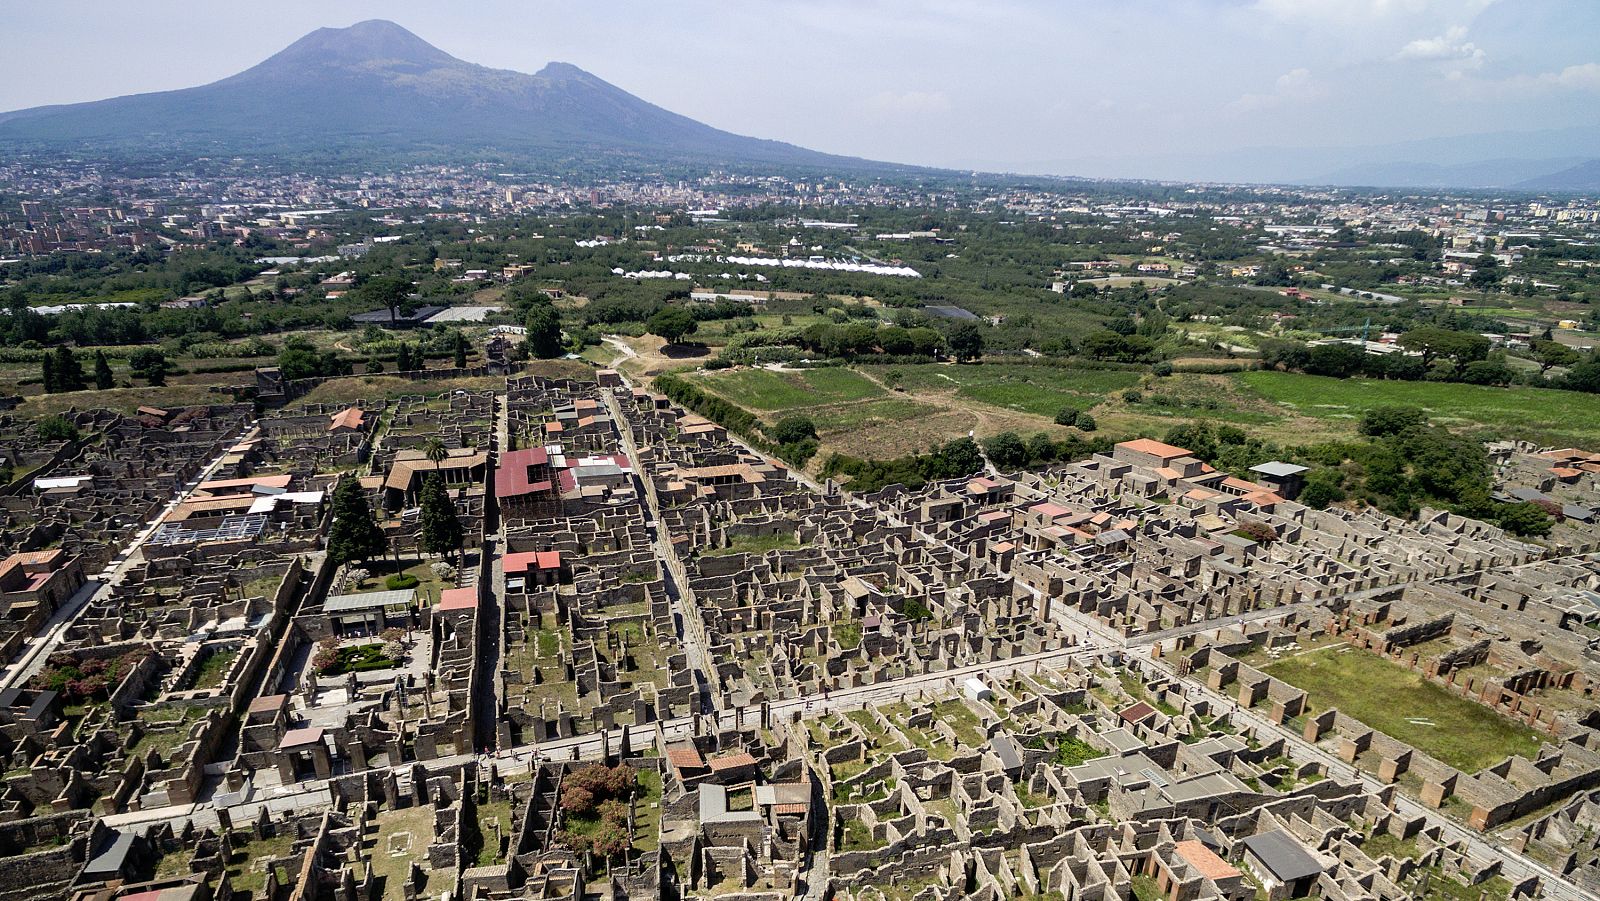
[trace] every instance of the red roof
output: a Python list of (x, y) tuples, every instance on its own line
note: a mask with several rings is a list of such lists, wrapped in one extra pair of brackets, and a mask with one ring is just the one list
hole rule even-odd
[(668, 747), (666, 755), (668, 762), (677, 769), (699, 769), (705, 767), (705, 761), (697, 748), (691, 747)]
[(1142, 701), (1118, 713), (1121, 719), (1131, 724), (1136, 724), (1153, 715), (1157, 711), (1150, 705)]
[(478, 603), (478, 593), (475, 587), (465, 587), (442, 590), (440, 594), (438, 609), (444, 611), (474, 609)]
[(1062, 516), (1069, 515), (1071, 511), (1059, 505), (1051, 503), (1046, 502), (1033, 505), (1028, 511), (1048, 518), (1052, 520)]
[(323, 728), (311, 727), (287, 730), (280, 741), (279, 748), (288, 748), (314, 744), (320, 742), (324, 733)]
[(1240, 875), (1239, 870), (1217, 855), (1198, 840), (1186, 840), (1176, 843), (1176, 851), (1181, 858), (1208, 879), (1214, 880), (1231, 878)]
[(548, 466), (549, 456), (543, 447), (533, 447), (504, 454), (495, 474), (495, 495), (500, 498), (516, 497), (549, 490), (550, 484), (547, 480), (535, 482), (530, 468)]
[(562, 565), (560, 551), (538, 551), (534, 552), (520, 552), (508, 554), (503, 558), (503, 569), (506, 574), (523, 573), (535, 570), (546, 571), (560, 569)]
[(350, 407), (331, 417), (329, 429), (345, 428), (360, 429), (364, 422), (364, 413), (359, 407)]
[(1164, 459), (1173, 459), (1187, 456), (1191, 456), (1191, 451), (1150, 439), (1144, 438), (1118, 443), (1115, 448), (1146, 454)]
[(716, 771), (756, 765), (757, 761), (753, 756), (746, 752), (733, 752), (711, 758), (709, 764), (712, 770)]

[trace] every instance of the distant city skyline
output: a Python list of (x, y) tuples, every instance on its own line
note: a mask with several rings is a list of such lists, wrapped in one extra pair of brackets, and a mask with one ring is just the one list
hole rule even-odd
[(467, 62), (531, 73), (553, 60), (573, 63), (657, 105), (724, 129), (839, 154), (942, 167), (1101, 175), (1165, 175), (1153, 161), (1181, 154), (1224, 156), (1251, 148), (1376, 145), (1468, 134), (1600, 126), (1600, 5), (1583, 0), (1203, 0), (1196, 2), (870, 2), (609, 4), (484, 2), (449, 6), (416, 2), (277, 3), (250, 7), (159, 0), (133, 6), (78, 2), (20, 5), (8, 10), (0, 44), (0, 110), (194, 86), (244, 71), (315, 28), (386, 17)]

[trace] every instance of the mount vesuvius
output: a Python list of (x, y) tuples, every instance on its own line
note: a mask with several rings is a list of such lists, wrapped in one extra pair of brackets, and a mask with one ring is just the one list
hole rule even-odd
[(645, 163), (685, 162), (863, 169), (901, 168), (725, 132), (648, 103), (570, 64), (551, 63), (535, 74), (488, 68), (455, 58), (390, 21), (371, 20), (343, 28), (319, 28), (258, 65), (233, 76), (200, 87), (0, 113), (0, 148), (228, 155), (319, 153), (358, 159), (368, 155), (493, 153), (513, 156), (591, 158), (597, 154)]

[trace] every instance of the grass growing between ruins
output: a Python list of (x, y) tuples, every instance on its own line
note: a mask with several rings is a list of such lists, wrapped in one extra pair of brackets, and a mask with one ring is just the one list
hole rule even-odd
[(213, 689), (221, 686), (224, 677), (239, 654), (238, 650), (223, 650), (210, 653), (202, 662), (197, 671), (193, 688), (198, 689)]
[(972, 748), (981, 748), (985, 741), (985, 736), (978, 716), (960, 700), (947, 700), (936, 705), (933, 709), (934, 718), (941, 720), (952, 729), (959, 741)]
[[(250, 898), (260, 901), (266, 886), (267, 877), (266, 870), (269, 861), (287, 856), (293, 850), (293, 834), (286, 831), (276, 836), (254, 840), (240, 846), (235, 846), (232, 858), (225, 872), (234, 893), (247, 893)], [(236, 840), (241, 833), (235, 833)]]
[(637, 768), (640, 791), (634, 802), (635, 834), (633, 848), (641, 852), (655, 851), (659, 846), (660, 826), (662, 816), (663, 784), (661, 773), (651, 767)]
[(363, 849), (364, 856), (370, 860), (374, 874), (383, 880), (383, 897), (388, 901), (404, 901), (403, 884), (414, 861), (428, 877), (424, 886), (419, 886), (419, 896), (425, 886), (429, 894), (439, 894), (451, 886), (435, 884), (427, 853), (428, 846), (434, 841), (433, 818), (434, 808), (425, 804), (400, 810), (387, 810), (379, 813), (369, 831), (373, 844)]
[[(477, 821), (476, 825), (480, 845), (473, 866), (493, 866), (503, 862), (498, 835), (511, 836), (511, 801), (505, 800), (481, 803), (477, 805)], [(499, 824), (499, 833), (495, 831), (495, 824)]]
[(1311, 707), (1319, 712), (1332, 707), (1465, 773), (1474, 773), (1512, 754), (1533, 758), (1544, 740), (1538, 733), (1481, 705), (1459, 697), (1404, 668), (1367, 651), (1344, 647), (1320, 650), (1281, 660), (1264, 668), (1266, 673), (1307, 691)]
[(777, 535), (738, 537), (731, 539), (728, 547), (709, 549), (700, 554), (705, 557), (723, 556), (741, 553), (759, 554), (782, 550), (798, 550), (803, 546), (793, 534), (779, 534)]

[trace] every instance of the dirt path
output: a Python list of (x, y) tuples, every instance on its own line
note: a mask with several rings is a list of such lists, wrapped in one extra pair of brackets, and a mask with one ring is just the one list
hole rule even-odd
[(1033, 414), (1004, 410), (990, 406), (979, 401), (959, 397), (959, 384), (947, 375), (939, 374), (952, 383), (950, 392), (897, 392), (874, 374), (861, 370), (854, 371), (890, 393), (941, 408), (942, 412), (971, 416), (975, 421), (974, 430), (982, 435), (1023, 428), (1049, 429), (1053, 424)]
[(703, 348), (697, 353), (681, 345), (672, 345), (673, 352), (669, 353), (667, 343), (656, 335), (637, 338), (610, 334), (604, 338), (605, 343), (622, 351), (624, 358), (616, 362), (615, 367), (623, 371), (632, 378), (642, 380), (658, 374), (698, 363), (710, 358), (710, 348)]

